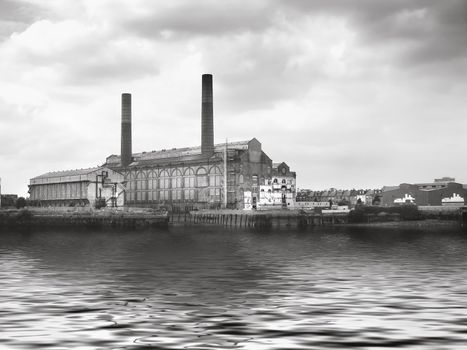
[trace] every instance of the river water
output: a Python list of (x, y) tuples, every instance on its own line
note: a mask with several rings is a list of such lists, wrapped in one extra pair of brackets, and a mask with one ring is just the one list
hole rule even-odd
[(441, 231), (433, 229), (427, 231), (363, 228), (317, 228), (303, 232), (281, 230), (265, 233), (210, 227), (173, 227), (166, 231), (120, 231), (50, 230), (0, 233), (0, 349), (349, 349), (376, 349), (393, 348), (416, 349), (467, 349), (467, 233), (453, 229)]

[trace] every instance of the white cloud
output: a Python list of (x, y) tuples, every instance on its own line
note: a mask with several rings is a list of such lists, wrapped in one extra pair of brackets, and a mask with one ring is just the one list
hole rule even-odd
[(462, 78), (467, 71), (463, 2), (442, 3), (429, 1), (395, 1), (376, 6), (373, 1), (337, 1), (329, 2), (293, 1), (224, 1), (174, 1), (166, 2), (91, 0), (64, 2), (59, 0), (23, 1), (0, 4), (0, 76), (0, 160), (4, 191), (24, 193), (28, 179), (45, 171), (92, 166), (102, 163), (107, 155), (119, 152), (120, 93), (133, 93), (133, 150), (138, 151), (196, 145), (200, 138), (200, 78), (203, 73), (214, 73), (215, 138), (217, 142), (257, 137), (272, 159), (287, 161), (298, 174), (299, 186), (319, 189), (327, 187), (365, 187), (431, 179), (436, 176), (450, 175), (467, 182), (467, 166), (460, 160), (467, 145), (461, 136), (467, 131), (464, 121), (467, 85)]

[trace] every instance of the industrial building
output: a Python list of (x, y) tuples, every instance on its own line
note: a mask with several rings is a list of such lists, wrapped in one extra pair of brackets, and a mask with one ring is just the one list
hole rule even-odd
[(455, 179), (451, 178), (441, 178), (429, 183), (409, 184), (405, 183), (398, 186), (388, 187), (383, 187), (383, 190), (381, 194), (381, 205), (386, 206), (391, 206), (403, 204), (415, 204), (421, 206), (463, 206), (465, 203), (465, 199), (467, 196), (467, 188), (465, 188), (463, 184), (455, 182)]
[(124, 203), (124, 196), (123, 175), (105, 167), (97, 167), (93, 168), (63, 171), (49, 172), (31, 179), (29, 187), (30, 200), (33, 205), (42, 206), (85, 206), (89, 205), (94, 206), (98, 199), (103, 200), (107, 206), (122, 206)]
[(253, 208), (260, 199), (260, 185), (274, 182), (273, 178), (281, 184), (280, 190), (295, 195), (295, 184), (296, 174), (290, 170), (286, 163), (280, 163), (274, 166), (272, 160), (262, 149), (261, 143), (255, 138), (239, 142), (214, 144), (213, 82), (212, 74), (203, 74), (202, 79), (201, 108), (201, 145), (193, 147), (175, 148), (149, 152), (132, 153), (132, 99), (130, 93), (123, 93), (121, 100), (121, 155), (109, 155), (102, 167), (44, 174), (30, 180), (30, 199), (42, 205), (93, 205), (97, 198), (104, 198), (110, 205), (161, 208), (176, 211), (209, 208), (245, 208), (245, 203), (251, 203)]
[[(260, 186), (273, 178), (274, 170), (272, 159), (262, 150), (262, 144), (255, 138), (244, 141), (214, 144), (213, 83), (212, 75), (205, 73), (202, 77), (201, 116), (201, 146), (167, 149), (132, 154), (131, 135), (131, 94), (122, 94), (122, 122), (121, 155), (112, 155), (107, 157), (105, 166), (123, 174), (126, 182), (125, 205), (162, 208), (174, 210), (186, 210), (206, 208), (219, 208), (223, 207), (243, 209), (246, 203), (258, 203), (260, 195)], [(287, 175), (292, 176), (287, 164), (283, 163), (287, 170)], [(293, 188), (295, 188), (295, 173), (293, 173)]]

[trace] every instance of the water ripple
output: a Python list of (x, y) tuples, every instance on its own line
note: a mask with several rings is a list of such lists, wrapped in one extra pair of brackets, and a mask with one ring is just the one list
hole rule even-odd
[(463, 349), (467, 339), (467, 309), (465, 305), (466, 285), (467, 236), (460, 232), (436, 232), (376, 230), (316, 230), (304, 233), (280, 231), (264, 234), (212, 228), (189, 229), (175, 228), (168, 232), (62, 232), (58, 231), (22, 233), (6, 232), (0, 233), (0, 348), (13, 349), (268, 349), (371, 349), (376, 348), (433, 349)]

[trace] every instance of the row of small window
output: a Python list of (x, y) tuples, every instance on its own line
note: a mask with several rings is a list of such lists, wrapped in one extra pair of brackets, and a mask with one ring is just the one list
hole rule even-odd
[[(287, 180), (286, 179), (282, 179), (281, 182), (281, 184), (288, 184), (286, 183), (292, 184), (292, 180), (291, 179)], [(275, 177), (272, 181), (272, 184), (279, 184), (279, 180), (276, 178)], [(268, 181), (268, 184), (271, 184), (271, 181)]]

